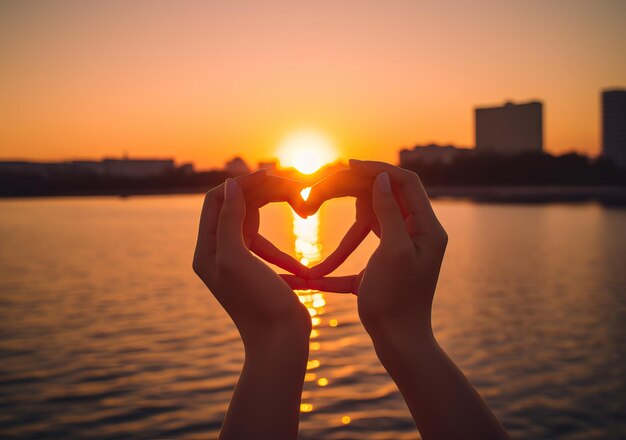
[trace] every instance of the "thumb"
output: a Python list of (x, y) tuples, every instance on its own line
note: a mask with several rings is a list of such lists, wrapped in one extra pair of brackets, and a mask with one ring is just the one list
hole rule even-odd
[(373, 195), (372, 201), (373, 205), (373, 209), (380, 225), (381, 231), (381, 245), (385, 246), (390, 245), (395, 246), (407, 244), (408, 235), (403, 217), (399, 206), (393, 194), (389, 177), (388, 172), (381, 172), (375, 179), (372, 191)]
[(244, 195), (236, 180), (229, 178), (225, 181), (224, 188), (224, 198), (221, 209), (217, 229), (217, 254), (224, 256), (231, 255), (245, 248), (243, 236), (243, 227), (246, 211), (246, 205)]

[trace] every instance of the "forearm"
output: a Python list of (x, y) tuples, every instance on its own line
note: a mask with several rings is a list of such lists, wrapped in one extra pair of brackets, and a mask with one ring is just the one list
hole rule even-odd
[(505, 430), (472, 385), (437, 343), (431, 331), (418, 332), (415, 326), (409, 325), (402, 329), (395, 324), (392, 329), (372, 335), (378, 357), (397, 385), (407, 404), (422, 436), (425, 440), (440, 439), (504, 439), (509, 438)]
[(262, 345), (246, 348), (246, 357), (240, 378), (235, 389), (220, 435), (220, 439), (241, 439), (245, 438), (264, 439), (296, 439), (298, 430), (301, 395), (308, 354), (308, 341), (288, 335), (283, 338), (275, 338)]

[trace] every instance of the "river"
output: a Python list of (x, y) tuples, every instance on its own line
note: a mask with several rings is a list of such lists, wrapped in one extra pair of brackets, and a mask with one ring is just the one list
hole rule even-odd
[[(0, 433), (1, 439), (94, 438), (139, 439), (216, 437), (243, 362), (243, 348), (234, 325), (190, 268), (202, 196), (201, 195), (118, 198), (110, 197), (9, 200), (0, 201)], [(592, 204), (501, 205), (437, 199), (433, 206), (450, 238), (435, 299), (433, 320), (437, 339), (482, 394), (514, 438), (587, 439), (625, 438), (626, 380), (626, 210)], [(314, 328), (301, 409), (300, 439), (414, 439), (420, 437), (398, 391), (378, 361), (356, 312), (356, 297), (319, 292), (299, 292), (312, 314)], [(337, 244), (353, 218), (353, 203), (347, 198), (326, 203), (315, 218), (296, 220), (288, 206), (280, 203), (263, 208), (261, 231), (279, 247), (311, 262), (327, 255)], [(371, 235), (336, 274), (358, 273), (377, 243)]]

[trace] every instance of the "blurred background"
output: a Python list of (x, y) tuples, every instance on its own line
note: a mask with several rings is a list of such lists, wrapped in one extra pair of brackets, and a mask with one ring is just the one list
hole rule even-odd
[[(433, 307), (436, 338), (477, 387), (514, 438), (603, 439), (626, 438), (626, 271), (626, 57), (626, 3), (619, 1), (555, 1), (496, 2), (347, 1), (339, 2), (65, 2), (4, 1), (0, 3), (0, 398), (0, 437), (10, 439), (75, 438), (213, 438), (217, 435), (243, 361), (243, 348), (233, 323), (190, 269), (202, 194), (226, 178), (259, 169), (311, 183), (345, 167), (349, 157), (386, 161), (418, 172), (451, 239)], [(398, 390), (381, 366), (358, 319), (354, 296), (297, 291), (312, 315), (313, 329), (301, 411), (300, 438), (358, 439), (420, 438)], [(355, 218), (352, 199), (328, 201), (316, 215), (302, 221), (284, 203), (263, 207), (261, 231), (280, 248), (313, 265), (332, 251)], [(349, 274), (361, 271), (378, 241), (371, 235), (336, 273)]]

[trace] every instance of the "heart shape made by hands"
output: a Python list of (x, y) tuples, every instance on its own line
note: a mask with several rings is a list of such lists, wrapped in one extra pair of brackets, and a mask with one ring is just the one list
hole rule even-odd
[[(360, 244), (371, 231), (380, 237), (380, 227), (373, 210), (371, 190), (373, 183), (372, 178), (357, 175), (350, 170), (343, 170), (329, 176), (311, 186), (311, 190), (306, 200), (302, 199), (301, 192), (308, 184), (275, 176), (267, 176), (262, 184), (245, 192), (248, 209), (244, 226), (244, 238), (247, 246), (261, 258), (286, 270), (296, 276), (282, 275), (295, 288), (308, 289), (307, 285), (295, 286), (293, 282), (300, 282), (304, 279), (319, 279), (330, 273), (340, 266)], [(355, 220), (337, 247), (328, 257), (318, 264), (310, 268), (303, 265), (292, 256), (280, 250), (269, 241), (258, 233), (259, 223), (259, 208), (270, 202), (287, 202), (297, 214), (304, 218), (317, 212), (323, 203), (331, 199), (341, 197), (356, 197), (356, 209)], [(354, 292), (356, 288), (353, 281), (345, 290)], [(348, 278), (358, 283), (362, 274)]]

